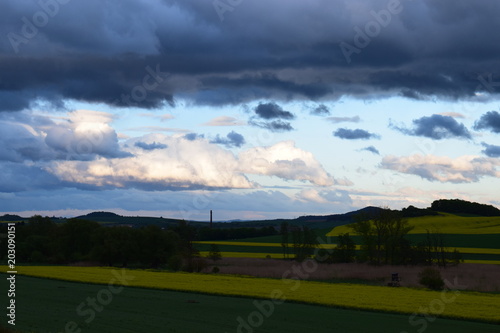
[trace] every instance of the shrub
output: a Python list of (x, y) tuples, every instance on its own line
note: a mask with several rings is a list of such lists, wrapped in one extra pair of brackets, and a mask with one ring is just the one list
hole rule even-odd
[(212, 269), (212, 273), (219, 273), (220, 270), (218, 266), (214, 266)]
[(444, 286), (444, 282), (439, 271), (439, 270), (429, 267), (422, 270), (419, 274), (419, 283), (430, 289), (435, 290), (442, 290)]

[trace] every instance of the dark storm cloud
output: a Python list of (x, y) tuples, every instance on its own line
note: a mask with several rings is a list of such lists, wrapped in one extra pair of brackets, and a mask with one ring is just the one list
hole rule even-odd
[(144, 150), (149, 150), (164, 149), (168, 147), (166, 144), (158, 143), (156, 142), (148, 143), (140, 141), (136, 141), (138, 142), (135, 142), (134, 146), (138, 147)]
[(471, 139), (471, 135), (467, 128), (462, 124), (457, 122), (453, 117), (435, 114), (429, 117), (425, 116), (421, 118), (413, 120), (414, 129), (409, 129), (390, 124), (391, 127), (407, 135), (427, 137), (432, 139), (439, 140), (449, 138), (460, 138)]
[(330, 110), (326, 105), (322, 104), (320, 104), (320, 105), (313, 109), (310, 113), (313, 115), (323, 116), (330, 115)]
[(211, 143), (220, 144), (224, 145), (229, 148), (234, 147), (241, 147), (245, 142), (244, 136), (240, 134), (233, 131), (231, 131), (231, 132), (227, 134), (226, 138), (224, 138), (219, 135), (217, 135), (215, 139), (210, 141)]
[(374, 146), (370, 146), (362, 149), (364, 151), (368, 151), (374, 153), (372, 154), (380, 155), (380, 153), (378, 149), (377, 150)]
[(254, 110), (256, 115), (260, 118), (268, 120), (271, 119), (286, 119), (288, 120), (296, 118), (291, 112), (283, 110), (280, 106), (274, 103), (260, 103)]
[(342, 139), (353, 140), (361, 139), (366, 140), (374, 138), (380, 138), (378, 135), (374, 134), (362, 129), (357, 129), (353, 130), (344, 128), (341, 128), (332, 133), (334, 136)]
[(480, 119), (475, 123), (474, 128), (476, 130), (484, 130), (486, 129), (491, 131), (495, 133), (500, 133), (500, 114), (496, 111), (490, 111), (483, 115), (482, 115)]
[[(0, 2), (0, 74), (0, 110), (14, 111), (45, 104), (60, 109), (68, 99), (124, 107), (156, 108), (166, 104), (175, 105), (176, 97), (207, 105), (231, 105), (260, 100), (288, 101), (293, 100), (335, 100), (345, 95), (364, 99), (398, 95), (414, 99), (487, 99), (475, 92), (498, 94), (500, 71), (500, 37), (496, 32), (500, 30), (500, 2), (495, 0), (473, 1), (401, 1), (400, 9), (386, 22), (380, 21), (380, 14), (388, 8), (387, 0), (357, 0), (354, 6), (350, 0), (316, 0), (311, 3), (298, 0), (282, 1), (244, 1), (234, 5), (220, 17), (212, 1), (172, 0), (141, 2), (130, 0), (114, 0), (103, 2), (98, 0), (72, 1), (61, 4), (57, 1), (8, 1)], [(350, 64), (340, 46), (341, 42), (351, 45), (358, 50), (350, 56)], [(361, 46), (359, 35), (378, 24), (378, 33), (367, 36)]]
[(289, 99), (292, 96), (298, 99), (307, 99), (314, 100), (325, 96), (332, 92), (332, 88), (326, 83), (311, 82), (303, 83), (296, 82), (295, 78), (287, 79), (280, 78), (276, 73), (265, 72), (250, 75), (245, 74), (238, 78), (210, 77), (201, 79), (201, 84), (213, 93), (215, 89), (225, 92), (228, 96), (224, 97), (213, 94), (218, 97), (213, 97), (198, 95), (202, 102), (210, 104), (215, 104), (222, 102), (231, 103), (231, 100), (239, 94), (241, 99), (244, 94), (256, 94), (262, 97), (269, 97), (278, 96), (282, 99), (286, 99), (287, 94)]
[(143, 108), (155, 108), (167, 103), (173, 104), (173, 96), (165, 91), (165, 85), (168, 75), (159, 65), (152, 62), (148, 63), (133, 56), (114, 59), (110, 59), (91, 57), (84, 58), (66, 57), (62, 56), (48, 59), (24, 59), (9, 58), (0, 62), (0, 68), (3, 83), (0, 87), (6, 90), (0, 92), (0, 97), (7, 102), (0, 104), (0, 110), (9, 111), (33, 107), (38, 102), (47, 102), (56, 107), (63, 106), (62, 100), (69, 98), (80, 101), (96, 103), (100, 102), (115, 106), (126, 107), (139, 106)]
[(492, 145), (487, 144), (483, 142), (482, 144), (485, 148), (482, 152), (489, 157), (495, 158), (500, 157), (500, 146)]

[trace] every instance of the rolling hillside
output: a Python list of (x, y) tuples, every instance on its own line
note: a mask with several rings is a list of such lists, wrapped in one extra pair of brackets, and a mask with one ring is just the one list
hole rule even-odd
[[(427, 230), (432, 231), (436, 231), (445, 234), (472, 234), (476, 235), (481, 234), (500, 234), (500, 217), (465, 216), (461, 216), (448, 213), (439, 213), (439, 215), (418, 217), (408, 219), (409, 223), (415, 228), (409, 234), (425, 234)], [(344, 225), (333, 228), (326, 236), (336, 236), (342, 233), (348, 232), (353, 235), (356, 235), (348, 225)]]

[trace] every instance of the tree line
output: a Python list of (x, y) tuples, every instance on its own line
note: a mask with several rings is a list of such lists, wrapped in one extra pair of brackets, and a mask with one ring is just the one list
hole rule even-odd
[[(408, 234), (413, 228), (403, 216), (401, 212), (388, 209), (381, 209), (378, 214), (369, 218), (358, 216), (358, 221), (351, 225), (351, 229), (357, 234), (360, 240), (360, 249), (356, 252), (356, 245), (349, 233), (340, 234), (337, 238), (337, 246), (330, 252), (327, 262), (365, 262), (380, 265), (386, 264), (395, 265), (417, 265), (421, 264), (445, 266), (462, 262), (462, 256), (456, 249), (450, 252), (446, 246), (444, 235), (436, 231), (427, 230), (425, 239), (413, 245), (408, 238)], [(325, 249), (322, 254), (324, 258)]]
[[(164, 229), (155, 225), (149, 225), (139, 228), (133, 228), (126, 226), (105, 226), (97, 222), (80, 219), (70, 219), (63, 223), (55, 223), (50, 217), (32, 216), (26, 223), (16, 223), (16, 258), (18, 262), (29, 263), (65, 264), (88, 261), (96, 262), (102, 265), (125, 267), (129, 266), (153, 268), (166, 267), (176, 270), (183, 269), (189, 271), (200, 270), (204, 264), (193, 241), (208, 239), (212, 237), (220, 239), (231, 239), (228, 237), (254, 237), (278, 233), (274, 228), (246, 228), (224, 229), (196, 228), (183, 221), (175, 226)], [(2, 248), (7, 245), (1, 238)], [(4, 255), (8, 251), (1, 251), (0, 258)], [(7, 230), (1, 230), (3, 234)]]
[(465, 214), (483, 216), (500, 216), (500, 210), (497, 208), (491, 205), (482, 204), (458, 199), (441, 199), (433, 202), (430, 207), (432, 210), (455, 214)]
[(283, 251), (283, 259), (289, 259), (292, 257), (296, 260), (301, 261), (312, 255), (315, 249), (318, 244), (318, 240), (317, 236), (313, 230), (306, 226), (291, 226), (286, 222), (282, 222), (280, 226), (281, 244)]

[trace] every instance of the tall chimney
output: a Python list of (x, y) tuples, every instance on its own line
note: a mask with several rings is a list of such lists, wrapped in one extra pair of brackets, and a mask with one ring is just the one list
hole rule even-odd
[(210, 210), (210, 228), (212, 228), (212, 210)]

